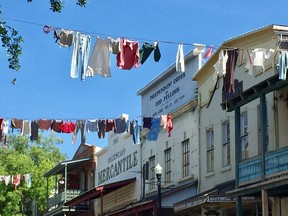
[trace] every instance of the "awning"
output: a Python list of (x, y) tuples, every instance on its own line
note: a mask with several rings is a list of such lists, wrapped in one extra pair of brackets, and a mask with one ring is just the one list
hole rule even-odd
[(287, 188), (288, 176), (284, 176), (282, 177), (281, 177), (266, 181), (250, 185), (241, 187), (240, 188), (236, 188), (232, 190), (225, 192), (230, 196), (252, 196), (256, 195), (260, 197), (261, 195), (261, 190), (265, 189), (266, 191), (267, 189), (270, 196), (276, 196), (285, 193), (287, 193), (288, 189)]
[[(232, 197), (228, 197), (224, 195), (210, 195), (206, 196), (202, 196), (195, 199), (190, 200), (183, 203), (176, 204), (174, 207), (174, 211), (176, 212), (180, 212), (187, 209), (192, 208), (200, 209), (198, 207), (202, 205), (202, 204), (211, 203), (218, 203), (223, 205), (223, 207), (226, 206), (232, 206), (230, 205), (236, 203), (236, 199)], [(258, 202), (260, 201), (259, 197), (241, 197), (243, 203), (244, 202)]]
[(59, 174), (63, 174), (65, 171), (65, 166), (67, 166), (67, 172), (69, 172), (75, 169), (80, 165), (85, 163), (86, 162), (91, 159), (90, 157), (88, 158), (84, 158), (73, 160), (71, 160), (63, 161), (58, 164), (50, 170), (45, 174), (45, 177), (48, 177)]
[(234, 202), (231, 198), (227, 197), (226, 192), (227, 191), (234, 189), (235, 181), (233, 180), (215, 186), (215, 187), (209, 190), (196, 195), (184, 200), (174, 204), (174, 210), (175, 212), (179, 212), (184, 210), (193, 208), (196, 210), (200, 210), (200, 206), (205, 203), (210, 202)]
[(130, 178), (132, 179), (128, 179), (120, 181), (98, 186), (85, 192), (74, 198), (70, 200), (63, 205), (68, 206), (74, 206), (78, 204), (79, 203), (91, 200), (96, 199), (107, 194), (116, 190), (131, 183), (136, 181), (136, 178)]
[[(223, 208), (228, 208), (235, 207), (236, 200), (234, 197), (228, 196), (227, 195), (227, 191), (229, 191), (233, 190), (235, 185), (235, 181), (233, 180), (215, 186), (215, 187), (209, 190), (187, 199), (174, 204), (174, 212), (179, 212), (183, 213), (188, 212), (197, 212), (201, 211), (201, 206), (207, 204), (216, 203), (222, 207)], [(247, 203), (258, 202), (260, 201), (259, 197), (249, 196), (241, 197), (242, 201)]]
[(118, 216), (124, 216), (138, 213), (142, 212), (146, 210), (155, 208), (157, 205), (157, 201), (155, 200), (148, 200), (144, 201), (136, 202), (127, 206), (123, 209), (117, 211), (110, 214), (107, 215), (110, 216), (108, 215)]

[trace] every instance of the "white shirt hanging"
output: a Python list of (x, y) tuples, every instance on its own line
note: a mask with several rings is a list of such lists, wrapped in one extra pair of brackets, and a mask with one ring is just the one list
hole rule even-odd
[(228, 55), (226, 51), (227, 50), (221, 50), (219, 53), (218, 60), (214, 66), (214, 70), (215, 68), (216, 75), (224, 75), (225, 77), (226, 71), (226, 64), (228, 59)]
[(264, 64), (265, 64), (265, 60), (269, 59), (271, 57), (275, 50), (273, 49), (269, 49), (269, 50), (261, 48), (256, 48), (248, 55), (250, 55), (250, 59), (248, 59), (247, 63), (244, 67), (248, 69), (248, 74), (252, 75), (254, 65), (255, 66), (263, 67), (262, 68), (264, 73), (265, 69)]
[(181, 44), (178, 44), (178, 48), (176, 56), (176, 71), (179, 72), (185, 72), (185, 64), (184, 55), (183, 48), (183, 44), (179, 43)]

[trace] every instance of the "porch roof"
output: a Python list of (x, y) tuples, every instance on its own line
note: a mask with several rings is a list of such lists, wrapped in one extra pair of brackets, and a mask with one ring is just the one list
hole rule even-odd
[(177, 212), (183, 212), (188, 210), (189, 212), (193, 207), (193, 211), (198, 211), (201, 209), (201, 205), (205, 203), (212, 202), (218, 202), (229, 203), (233, 202), (233, 200), (226, 196), (226, 191), (232, 190), (233, 189), (235, 185), (235, 181), (233, 180), (215, 186), (215, 187), (203, 192), (184, 200), (174, 204), (174, 211)]
[(67, 166), (67, 171), (69, 172), (75, 169), (86, 162), (92, 158), (88, 157), (86, 158), (77, 159), (73, 160), (69, 160), (63, 161), (58, 164), (50, 170), (47, 173), (46, 171), (45, 177), (49, 177), (54, 175), (61, 174), (65, 172), (65, 166)]
[(240, 92), (233, 97), (229, 100), (221, 103), (222, 109), (225, 110), (225, 109), (229, 112), (233, 111), (237, 108), (235, 107), (240, 107), (260, 97), (260, 95), (269, 93), (269, 92), (277, 90), (281, 88), (288, 86), (288, 81), (279, 79), (279, 74), (275, 74), (267, 79), (242, 92)]
[(261, 196), (261, 190), (268, 190), (269, 196), (275, 196), (280, 194), (287, 193), (288, 190), (287, 185), (288, 177), (287, 172), (285, 176), (283, 173), (283, 176), (279, 177), (275, 177), (266, 181), (238, 188), (236, 188), (226, 192), (228, 196), (232, 197), (239, 196)]

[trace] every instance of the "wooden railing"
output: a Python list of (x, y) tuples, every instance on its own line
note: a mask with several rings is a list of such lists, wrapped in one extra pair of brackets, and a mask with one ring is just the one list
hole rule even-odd
[[(48, 199), (47, 206), (47, 210), (50, 211), (55, 209), (58, 208), (62, 207), (64, 205), (65, 197), (65, 191), (63, 191)], [(68, 201), (80, 195), (82, 191), (80, 190), (67, 190), (66, 193), (66, 201)]]
[(288, 171), (288, 148), (281, 148), (283, 149), (278, 149), (278, 150), (273, 152), (273, 154), (267, 154), (266, 158), (265, 159), (265, 176), (268, 177), (273, 176), (278, 173), (282, 173), (286, 171)]
[[(265, 179), (268, 179), (272, 177), (276, 177), (282, 175), (286, 173), (288, 174), (288, 147), (284, 147), (276, 150), (275, 151), (267, 152), (265, 156)], [(254, 158), (253, 158), (240, 162), (239, 167), (239, 186), (253, 183), (261, 180), (261, 157), (259, 156)]]

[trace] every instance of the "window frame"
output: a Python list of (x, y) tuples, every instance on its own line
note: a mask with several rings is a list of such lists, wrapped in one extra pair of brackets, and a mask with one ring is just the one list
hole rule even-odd
[(171, 156), (171, 152), (172, 150), (170, 146), (169, 148), (165, 149), (164, 153), (165, 161), (165, 167), (164, 171), (165, 171), (164, 175), (165, 175), (164, 177), (166, 182), (167, 182), (171, 181), (171, 177), (172, 171), (171, 167), (172, 161)]
[(230, 166), (231, 164), (231, 147), (230, 140), (231, 136), (230, 127), (230, 121), (229, 119), (222, 122), (222, 157), (222, 167)]
[(249, 148), (248, 131), (248, 112), (246, 111), (240, 114), (240, 134), (241, 152), (241, 160), (244, 160), (249, 158)]
[(190, 159), (190, 142), (189, 138), (182, 141), (182, 178), (189, 176), (190, 172), (189, 173)]
[(207, 168), (207, 173), (212, 172), (213, 172), (215, 168), (214, 153), (214, 148), (215, 150), (214, 143), (214, 131), (213, 127), (211, 127), (206, 130), (206, 145), (207, 149), (206, 150), (207, 163), (206, 170)]
[(155, 185), (156, 179), (155, 168), (156, 164), (155, 163), (156, 159), (154, 154), (153, 156), (149, 157), (149, 180), (150, 184), (149, 185), (149, 189), (152, 190), (156, 188)]

